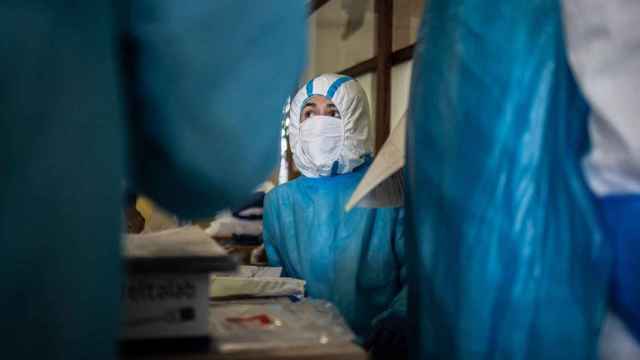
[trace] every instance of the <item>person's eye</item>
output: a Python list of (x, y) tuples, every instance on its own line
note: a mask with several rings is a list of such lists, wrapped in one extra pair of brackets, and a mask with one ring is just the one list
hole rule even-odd
[(340, 118), (340, 114), (337, 110), (333, 110), (330, 114), (330, 116), (337, 118)]
[(312, 110), (308, 110), (303, 113), (303, 118), (306, 119), (312, 116), (313, 115), (313, 111)]

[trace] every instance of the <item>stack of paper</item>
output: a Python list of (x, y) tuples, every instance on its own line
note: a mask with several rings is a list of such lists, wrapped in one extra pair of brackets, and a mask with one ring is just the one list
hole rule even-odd
[(283, 268), (275, 267), (240, 266), (237, 272), (228, 274), (211, 274), (210, 297), (215, 299), (226, 298), (239, 298), (293, 296), (300, 296), (304, 295), (305, 282), (301, 280), (290, 278), (281, 278), (280, 275)]
[(346, 211), (351, 210), (354, 206), (370, 208), (391, 207), (398, 207), (403, 206), (404, 200), (404, 180), (402, 174), (402, 169), (405, 165), (406, 121), (407, 114), (405, 113), (391, 133), (389, 137), (378, 153), (372, 164), (354, 192), (346, 207)]
[(127, 235), (124, 241), (124, 252), (127, 257), (185, 257), (196, 256), (200, 257), (205, 256), (216, 257), (226, 255), (226, 251), (216, 242), (207, 235), (204, 231), (197, 227), (193, 226), (174, 229), (154, 233), (140, 234), (135, 234)]

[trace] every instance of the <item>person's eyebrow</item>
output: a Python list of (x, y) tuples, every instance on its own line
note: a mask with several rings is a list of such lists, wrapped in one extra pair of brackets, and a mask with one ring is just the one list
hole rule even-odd
[(305, 104), (303, 108), (303, 109), (309, 107), (314, 107), (314, 108), (318, 106), (313, 102), (309, 102)]
[(328, 104), (327, 105), (326, 107), (328, 108), (335, 109), (337, 110), (338, 109), (336, 105), (332, 103)]

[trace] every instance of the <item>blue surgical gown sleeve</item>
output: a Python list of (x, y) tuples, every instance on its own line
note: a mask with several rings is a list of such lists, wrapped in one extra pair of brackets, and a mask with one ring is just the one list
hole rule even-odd
[(401, 291), (395, 296), (388, 309), (383, 312), (374, 318), (372, 324), (374, 327), (381, 321), (390, 316), (395, 316), (406, 317), (407, 309), (408, 290), (407, 281), (407, 269), (405, 245), (404, 225), (404, 209), (398, 210), (397, 225), (395, 229), (395, 238), (394, 238), (392, 250), (397, 258), (398, 270), (400, 284), (402, 285)]
[[(133, 159), (129, 165), (135, 191), (141, 191), (169, 209), (186, 216), (207, 213), (237, 200), (277, 163), (280, 103), (293, 90), (303, 65), (305, 48), (305, 2), (296, 0), (269, 2), (241, 0), (157, 1), (37, 1), (9, 0), (0, 2), (0, 166), (0, 290), (3, 313), (1, 325), (3, 359), (111, 360), (118, 357), (117, 345), (120, 323), (121, 268), (119, 239), (121, 235), (122, 185), (125, 174), (125, 159)], [(130, 44), (129, 66), (120, 67), (122, 37)], [(120, 29), (120, 15), (131, 11), (128, 30)]]
[(124, 126), (114, 50), (115, 15), (110, 1), (99, 0), (87, 2), (31, 1), (10, 0), (0, 2), (0, 99), (0, 258), (2, 319), (0, 326), (3, 359), (52, 359), (67, 360), (84, 359), (107, 360), (117, 358), (116, 339), (120, 322), (120, 258), (119, 236), (121, 228), (124, 145)]
[(636, 341), (640, 342), (640, 283), (638, 279), (640, 264), (640, 225), (638, 221), (640, 214), (640, 195), (634, 194), (615, 194), (603, 197), (599, 201), (600, 209), (605, 236), (611, 244), (614, 253), (613, 260), (612, 280), (610, 286), (610, 293), (609, 305), (612, 309), (622, 320)]
[(265, 198), (263, 218), (263, 237), (265, 249), (269, 266), (282, 267), (282, 261), (275, 243), (280, 235), (279, 223), (276, 221), (279, 217), (277, 208), (271, 200), (268, 193)]
[(595, 204), (583, 178), (581, 165), (587, 139), (586, 122), (589, 110), (568, 66), (560, 0), (516, 0), (491, 3), (475, 0), (433, 0), (425, 8), (413, 70), (407, 129), (407, 238), (409, 267), (412, 356), (416, 359), (596, 359), (599, 334), (606, 304), (611, 251), (600, 231)]
[(168, 0), (141, 0), (132, 2), (127, 40), (132, 78), (128, 88), (132, 96), (131, 149), (133, 153), (131, 172), (132, 181), (139, 191), (149, 196), (168, 210), (188, 218), (213, 215), (220, 208), (238, 206), (277, 164), (279, 140), (279, 124), (283, 101), (295, 88), (304, 63), (306, 28), (304, 2), (295, 0), (279, 1), (276, 7), (271, 2), (226, 0), (196, 0), (187, 2)]

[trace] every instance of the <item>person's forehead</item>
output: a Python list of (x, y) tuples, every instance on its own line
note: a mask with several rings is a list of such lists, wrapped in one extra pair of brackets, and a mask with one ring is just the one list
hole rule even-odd
[(336, 106), (331, 100), (326, 98), (326, 97), (319, 95), (314, 95), (305, 100), (303, 106), (326, 106), (324, 107), (331, 106), (336, 107)]

